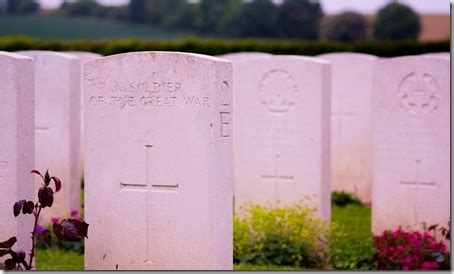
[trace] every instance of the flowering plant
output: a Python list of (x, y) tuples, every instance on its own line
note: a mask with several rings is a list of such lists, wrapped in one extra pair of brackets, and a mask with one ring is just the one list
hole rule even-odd
[[(42, 178), (42, 185), (38, 191), (38, 202), (23, 200), (17, 201), (13, 207), (13, 213), (16, 218), (21, 213), (25, 215), (29, 214), (34, 217), (34, 226), (31, 235), (32, 246), (27, 260), (25, 250), (13, 250), (13, 247), (17, 241), (17, 237), (12, 237), (4, 242), (0, 242), (0, 257), (9, 255), (11, 257), (6, 259), (3, 267), (7, 270), (31, 270), (34, 265), (35, 250), (39, 243), (43, 242), (50, 246), (52, 242), (52, 232), (60, 241), (75, 242), (83, 240), (87, 235), (89, 225), (83, 221), (70, 218), (54, 222), (50, 229), (45, 228), (38, 225), (38, 221), (41, 211), (47, 207), (52, 207), (54, 200), (54, 194), (60, 191), (62, 184), (59, 178), (50, 176), (47, 170), (44, 176), (37, 169), (31, 172), (38, 175)], [(53, 181), (55, 185), (55, 192), (49, 185)]]
[(448, 256), (446, 245), (442, 242), (437, 242), (436, 238), (427, 231), (421, 233), (417, 231), (405, 231), (400, 229), (393, 231), (386, 231), (381, 235), (375, 237), (374, 242), (376, 252), (373, 261), (379, 270), (439, 270)]
[[(58, 238), (54, 237), (51, 242), (39, 241), (39, 248), (48, 248), (52, 247), (75, 252), (82, 254), (84, 253), (84, 240), (73, 242), (75, 241), (63, 241)], [(78, 221), (83, 222), (83, 218), (78, 210), (71, 210), (67, 216), (59, 218), (57, 217), (52, 217), (49, 224), (44, 226), (38, 224), (36, 228), (37, 238), (40, 239), (43, 235), (46, 230), (52, 230), (53, 224), (60, 222), (60, 220), (65, 219), (74, 219)]]

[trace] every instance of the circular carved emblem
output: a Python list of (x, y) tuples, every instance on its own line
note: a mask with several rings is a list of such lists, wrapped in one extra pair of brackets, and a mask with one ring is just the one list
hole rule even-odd
[(440, 91), (439, 86), (435, 78), (428, 74), (418, 75), (416, 73), (412, 73), (404, 78), (399, 86), (398, 93), (399, 101), (401, 108), (413, 115), (420, 116), (428, 113), (437, 109), (440, 101)]
[(283, 70), (272, 70), (265, 75), (260, 82), (259, 86), (259, 90), (260, 102), (267, 110), (273, 113), (285, 113), (291, 110), (294, 105), (295, 105), (297, 96), (299, 91), (298, 90), (296, 82), (292, 75), (287, 72)]

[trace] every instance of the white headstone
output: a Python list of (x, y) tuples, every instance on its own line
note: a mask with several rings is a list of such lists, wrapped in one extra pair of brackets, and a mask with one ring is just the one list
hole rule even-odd
[(321, 58), (330, 62), (332, 71), (331, 92), (331, 175), (332, 190), (343, 191), (356, 194), (364, 203), (371, 203), (371, 190), (372, 132), (372, 95), (374, 66), (378, 58), (370, 55), (354, 53), (333, 53), (319, 56)]
[(275, 56), (272, 57), (234, 63), (234, 111), (234, 188), (235, 210), (249, 202), (258, 203), (278, 202), (286, 204), (302, 201), (318, 209), (319, 216), (330, 219), (330, 68), (328, 62), (320, 59), (295, 56)]
[[(30, 173), (34, 168), (34, 84), (33, 59), (13, 53), (0, 52), (0, 168), (0, 214), (1, 218), (0, 233), (0, 242), (6, 241), (11, 237), (16, 236), (18, 240), (13, 249), (31, 250), (31, 244), (30, 233), (33, 229), (33, 217), (29, 215), (20, 215), (14, 218), (13, 209), (14, 203), (22, 199), (36, 201), (33, 184), (34, 176)], [(7, 257), (2, 257), (1, 262)]]
[[(35, 138), (36, 142), (35, 161), (35, 168), (41, 171), (48, 169), (51, 175), (59, 177), (62, 182), (62, 189), (54, 198), (54, 204), (51, 209), (43, 211), (40, 223), (46, 224), (53, 217), (61, 218), (69, 215), (70, 211), (80, 209), (80, 123), (80, 59), (68, 54), (48, 51), (23, 51), (19, 53), (35, 58)], [(42, 183), (37, 178), (37, 182)], [(39, 187), (40, 183), (35, 185)]]
[(86, 153), (85, 172), (86, 220), (91, 226), (86, 246), (85, 269), (170, 269), (174, 270), (203, 269), (232, 269), (232, 263), (232, 91), (232, 67), (230, 62), (218, 58), (195, 54), (168, 52), (136, 52), (105, 57), (86, 63), (84, 73), (85, 97)]
[(219, 56), (219, 57), (230, 61), (233, 62), (245, 61), (254, 59), (270, 57), (273, 56), (272, 54), (259, 52), (239, 52), (235, 53), (231, 53)]
[(374, 133), (373, 154), (372, 227), (374, 233), (380, 233), (386, 229), (395, 229), (399, 227), (415, 229), (421, 228), (422, 221), (428, 225), (437, 224), (447, 226), (450, 216), (450, 63), (448, 59), (412, 56), (389, 59), (378, 63), (374, 88)]
[(84, 168), (84, 150), (85, 152), (84, 145), (84, 106), (83, 102), (84, 98), (83, 85), (82, 83), (83, 79), (83, 70), (84, 64), (88, 62), (89, 61), (102, 57), (102, 55), (96, 53), (86, 52), (73, 51), (69, 51), (65, 53), (67, 53), (75, 56), (79, 58), (80, 60), (80, 66), (81, 70), (80, 77), (81, 75), (80, 89), (81, 87), (80, 96), (80, 125), (81, 123), (80, 130), (80, 160), (81, 178), (83, 178)]
[(451, 56), (450, 52), (433, 52), (435, 53), (430, 53), (422, 54), (422, 56), (433, 57), (447, 58), (450, 59), (450, 54)]

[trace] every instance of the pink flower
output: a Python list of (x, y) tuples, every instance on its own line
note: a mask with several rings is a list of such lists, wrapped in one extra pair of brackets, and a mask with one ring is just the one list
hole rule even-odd
[(410, 264), (412, 260), (412, 258), (411, 257), (407, 257), (403, 259), (402, 258), (401, 263), (406, 264)]
[(422, 270), (437, 270), (438, 268), (438, 263), (434, 262), (423, 262), (422, 265)]
[(431, 240), (435, 239), (434, 238), (431, 234), (426, 231), (425, 230), (423, 235), (425, 239), (426, 238)]
[(78, 211), (77, 210), (73, 210), (70, 212), (70, 216), (73, 217), (77, 216), (78, 215)]
[(51, 220), (52, 223), (56, 223), (59, 222), (59, 219), (55, 217), (52, 217)]
[(396, 250), (399, 252), (404, 252), (405, 250), (406, 249), (402, 246), (400, 245), (396, 247)]

